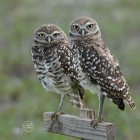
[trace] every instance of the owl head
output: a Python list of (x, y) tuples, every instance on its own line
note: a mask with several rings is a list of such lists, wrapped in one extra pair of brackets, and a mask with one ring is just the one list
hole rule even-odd
[(95, 38), (101, 36), (100, 30), (98, 25), (96, 21), (93, 19), (89, 17), (78, 17), (80, 18), (76, 18), (75, 21), (74, 19), (70, 25), (69, 36), (70, 34), (71, 39), (80, 39), (93, 38), (93, 37)]
[(40, 44), (42, 45), (40, 46), (46, 46), (44, 47), (55, 45), (53, 44), (62, 43), (67, 43), (68, 41), (66, 34), (64, 33), (62, 29), (57, 26), (53, 24), (45, 24), (41, 26), (37, 29), (36, 30), (34, 34), (34, 42)]

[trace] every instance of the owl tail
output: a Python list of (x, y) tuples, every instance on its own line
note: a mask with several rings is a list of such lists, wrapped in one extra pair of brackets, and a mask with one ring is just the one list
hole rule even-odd
[(136, 106), (133, 100), (132, 102), (128, 104), (132, 110), (136, 108)]
[(127, 91), (123, 96), (129, 106), (132, 110), (136, 108), (135, 104), (130, 93), (130, 91), (128, 87)]
[(130, 94), (127, 94), (126, 97), (126, 101), (129, 106), (132, 110), (136, 108), (136, 106)]
[(75, 108), (79, 108), (82, 109), (83, 107), (83, 101), (79, 98), (80, 97), (75, 94), (71, 94), (70, 97), (71, 98), (70, 101)]
[[(122, 98), (113, 98), (113, 102), (118, 105), (118, 108), (123, 111), (125, 108), (124, 99)], [(133, 101), (131, 96), (129, 94), (129, 98), (125, 98), (126, 101), (129, 106), (132, 110), (136, 108), (134, 101)]]
[(77, 90), (69, 95), (70, 97), (70, 101), (75, 108), (77, 108), (82, 109), (84, 105), (83, 100), (83, 90), (82, 89), (78, 89), (78, 92)]

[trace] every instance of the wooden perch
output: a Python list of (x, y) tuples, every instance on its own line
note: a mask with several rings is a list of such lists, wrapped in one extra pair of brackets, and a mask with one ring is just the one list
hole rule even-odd
[[(57, 119), (52, 121), (51, 118), (51, 116), (53, 112), (46, 112), (43, 114), (44, 124), (45, 122), (45, 127), (46, 131), (58, 134), (61, 134), (75, 137), (80, 138), (86, 140), (115, 140), (115, 134), (116, 132), (115, 125), (111, 123), (105, 122), (97, 124), (99, 125), (95, 128), (94, 128), (90, 125), (91, 119), (87, 119), (93, 117), (94, 117), (94, 113), (89, 113), (90, 112), (91, 112), (90, 110), (86, 111), (82, 110), (84, 111), (81, 111), (81, 117), (75, 116), (74, 116), (67, 114), (60, 115)], [(88, 113), (84, 113), (87, 112), (88, 112)], [(85, 117), (87, 118), (83, 118), (84, 117)], [(87, 114), (87, 117), (86, 116)]]

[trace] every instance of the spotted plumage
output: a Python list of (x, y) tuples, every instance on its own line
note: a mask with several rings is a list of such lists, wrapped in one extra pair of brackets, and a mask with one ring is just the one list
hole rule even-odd
[[(126, 101), (130, 107), (130, 108), (134, 109), (135, 107), (134, 101), (132, 99), (129, 88), (128, 84), (123, 76), (121, 71), (120, 68), (118, 60), (113, 56), (108, 48), (107, 48), (102, 39), (101, 34), (99, 27), (97, 23), (94, 19), (87, 17), (81, 17), (76, 19), (71, 23), (70, 28), (70, 32), (69, 32), (71, 43), (71, 47), (77, 56), (81, 70), (79, 71), (79, 75), (83, 75), (84, 77), (85, 78), (77, 77), (83, 87), (93, 92), (92, 88), (94, 84), (97, 87), (100, 92), (100, 100), (99, 113), (99, 117), (101, 117), (102, 109), (104, 99), (105, 95), (107, 97), (115, 103), (119, 108), (119, 109), (124, 110), (125, 108), (124, 101)], [(87, 82), (83, 82), (83, 78), (85, 81)]]
[(67, 95), (70, 97), (70, 100), (74, 107), (82, 108), (83, 104), (82, 100), (83, 98), (83, 89), (78, 83), (72, 75), (76, 75), (76, 73), (74, 69), (73, 60), (73, 55), (69, 47), (69, 45), (68, 40), (65, 34), (60, 28), (55, 25), (51, 24), (47, 24), (49, 25), (43, 25), (36, 30), (34, 34), (34, 38), (32, 48), (32, 58), (37, 77), (41, 81), (43, 86), (47, 91), (56, 93), (61, 94), (61, 100), (60, 105), (58, 109), (59, 112), (62, 108), (64, 96)]

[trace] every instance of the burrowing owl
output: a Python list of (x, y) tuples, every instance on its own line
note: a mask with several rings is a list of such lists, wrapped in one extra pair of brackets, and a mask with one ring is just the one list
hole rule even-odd
[(105, 96), (109, 98), (111, 100), (117, 105), (119, 109), (124, 110), (125, 108), (124, 101), (126, 101), (132, 110), (133, 109), (135, 108), (134, 100), (133, 102), (130, 92), (129, 87), (120, 69), (119, 63), (116, 58), (115, 59), (108, 48), (107, 48), (102, 39), (101, 34), (99, 27), (97, 23), (94, 19), (87, 17), (80, 17), (76, 19), (71, 23), (69, 33), (71, 41), (71, 46), (73, 50), (77, 55), (80, 66), (81, 64), (82, 70), (81, 68), (77, 69), (79, 70), (79, 74), (78, 79), (83, 87), (93, 92), (93, 86), (96, 85), (100, 92), (99, 95), (99, 106), (98, 117), (98, 121), (93, 123), (93, 125), (95, 125), (99, 122), (101, 122), (101, 117), (104, 99), (105, 99)]
[(38, 78), (42, 83), (43, 87), (48, 91), (54, 92), (60, 94), (61, 94), (61, 101), (58, 109), (55, 114), (56, 114), (62, 110), (63, 103), (64, 99), (65, 94), (66, 95), (70, 96), (71, 101), (74, 107), (82, 108), (83, 104), (82, 103), (83, 94), (83, 90), (82, 88), (74, 78), (72, 75), (76, 75), (76, 74), (73, 67), (73, 63), (74, 59), (73, 60), (72, 54), (70, 50), (68, 41), (67, 37), (63, 31), (58, 26), (51, 24), (46, 24), (48, 25), (43, 25), (36, 30), (34, 34), (34, 36), (32, 48), (32, 58), (35, 70)]

